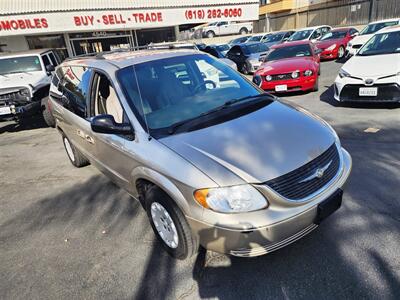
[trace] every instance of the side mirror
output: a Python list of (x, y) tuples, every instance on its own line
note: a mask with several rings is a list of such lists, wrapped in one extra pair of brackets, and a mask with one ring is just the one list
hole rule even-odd
[(111, 115), (106, 114), (104, 115), (99, 115), (92, 118), (91, 123), (91, 128), (93, 132), (109, 134), (132, 135), (133, 135), (133, 130), (130, 124), (124, 123), (126, 124), (120, 124), (115, 122), (114, 117)]
[(55, 67), (54, 66), (50, 64), (51, 65), (47, 65), (46, 68), (47, 73), (51, 73), (55, 71)]

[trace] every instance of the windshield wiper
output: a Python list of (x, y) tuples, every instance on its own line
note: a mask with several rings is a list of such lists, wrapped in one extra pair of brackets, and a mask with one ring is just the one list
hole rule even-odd
[(225, 103), (212, 109), (202, 113), (196, 117), (181, 121), (174, 124), (168, 129), (168, 133), (171, 134), (175, 133), (177, 129), (185, 124), (190, 123), (198, 119), (222, 110), (233, 105), (233, 104), (248, 100), (254, 100), (261, 99), (267, 97), (271, 97), (271, 95), (265, 93), (261, 93), (263, 94), (260, 94), (238, 98), (226, 101)]

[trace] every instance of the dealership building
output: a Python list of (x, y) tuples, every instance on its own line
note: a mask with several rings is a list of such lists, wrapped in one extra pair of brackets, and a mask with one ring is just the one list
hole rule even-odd
[(51, 0), (0, 0), (0, 51), (20, 51), (29, 49), (48, 48), (56, 48), (61, 50), (67, 55), (72, 56), (88, 53), (140, 46), (153, 42), (174, 41), (178, 35), (180, 30), (186, 29), (198, 24), (216, 21), (245, 21), (258, 19), (259, 1), (249, 0), (123, 0), (116, 1), (104, 0)]

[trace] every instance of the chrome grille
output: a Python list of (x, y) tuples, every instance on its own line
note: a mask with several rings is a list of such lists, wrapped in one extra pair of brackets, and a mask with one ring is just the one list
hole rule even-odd
[(313, 160), (299, 168), (286, 174), (266, 182), (264, 183), (281, 195), (289, 199), (298, 201), (303, 199), (319, 190), (335, 177), (339, 169), (340, 161), (338, 150), (335, 144), (333, 144), (322, 154)]

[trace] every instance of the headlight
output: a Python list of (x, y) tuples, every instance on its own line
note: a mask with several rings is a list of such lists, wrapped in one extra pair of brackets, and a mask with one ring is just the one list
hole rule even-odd
[(256, 65), (260, 64), (260, 61), (258, 60), (253, 59), (249, 60), (249, 63), (252, 65)]
[(248, 212), (258, 210), (265, 208), (268, 204), (265, 198), (252, 186), (247, 184), (245, 185), (241, 185), (229, 187), (206, 189), (202, 189), (195, 191), (194, 196), (195, 200), (201, 205), (206, 208), (208, 208), (221, 213), (233, 213)]
[(271, 81), (272, 80), (272, 76), (270, 75), (268, 75), (264, 78), (268, 81)]
[(295, 72), (292, 72), (291, 76), (294, 80), (295, 79), (299, 77), (299, 72), (298, 71), (293, 71)]
[(325, 50), (331, 51), (335, 49), (337, 45), (335, 44), (332, 45)]
[(29, 96), (30, 94), (30, 93), (29, 89), (25, 88), (23, 89), (22, 89), (19, 91), (22, 96)]
[(342, 69), (340, 69), (339, 74), (339, 76), (340, 78), (349, 77), (351, 76), (349, 73)]
[(313, 75), (313, 71), (311, 70), (307, 70), (305, 71), (304, 72), (304, 76), (309, 76)]

